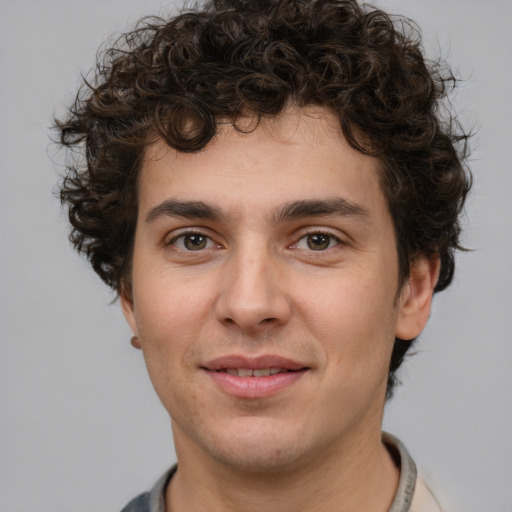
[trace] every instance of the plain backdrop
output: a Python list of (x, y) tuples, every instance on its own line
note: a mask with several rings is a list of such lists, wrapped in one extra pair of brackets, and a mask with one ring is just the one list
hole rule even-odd
[[(1, 170), (0, 203), (1, 340), (0, 363), (0, 512), (117, 512), (134, 495), (148, 488), (174, 460), (169, 421), (153, 392), (140, 353), (129, 345), (130, 332), (112, 295), (68, 245), (66, 219), (52, 193), (59, 171), (51, 162), (56, 150), (49, 141), (51, 117), (69, 103), (78, 85), (80, 72), (87, 72), (94, 63), (96, 49), (112, 32), (121, 32), (142, 15), (172, 10), (173, 5), (156, 0), (0, 0), (0, 90)], [(474, 251), (460, 255), (454, 285), (436, 298), (430, 323), (423, 335), (416, 356), (409, 359), (401, 373), (403, 383), (386, 411), (385, 428), (402, 438), (431, 481), (456, 507), (446, 509), (461, 512), (512, 512), (512, 340), (509, 332), (512, 314), (512, 181), (510, 163), (512, 104), (512, 65), (510, 50), (511, 0), (383, 0), (373, 2), (389, 11), (410, 16), (422, 27), (427, 51), (433, 55), (441, 51), (464, 79), (454, 101), (466, 125), (477, 127), (471, 163), (476, 182), (468, 205), (464, 243)]]

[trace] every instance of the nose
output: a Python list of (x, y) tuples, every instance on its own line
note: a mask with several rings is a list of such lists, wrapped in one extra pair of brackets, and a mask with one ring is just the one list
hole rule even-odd
[(241, 251), (231, 256), (225, 264), (222, 274), (222, 281), (216, 307), (217, 320), (227, 326), (236, 326), (245, 332), (256, 333), (277, 327), (286, 324), (290, 318), (291, 308), (289, 299), (284, 291), (284, 280), (278, 264), (267, 251), (263, 250), (257, 254), (253, 251)]

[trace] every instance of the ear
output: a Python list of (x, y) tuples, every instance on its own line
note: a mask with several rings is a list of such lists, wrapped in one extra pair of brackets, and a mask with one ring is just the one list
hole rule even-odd
[(395, 336), (400, 339), (405, 340), (411, 340), (417, 337), (421, 333), (427, 322), (430, 314), (433, 292), (439, 276), (440, 266), (440, 260), (438, 256), (433, 256), (419, 255), (411, 264), (409, 279), (403, 286), (399, 298), (399, 308), (395, 331)]
[(121, 286), (120, 299), (121, 307), (125, 318), (133, 334), (132, 339), (132, 344), (137, 348), (142, 348), (139, 346), (140, 342), (138, 338), (138, 330), (134, 312), (134, 306), (133, 302), (132, 295), (126, 288), (124, 282)]

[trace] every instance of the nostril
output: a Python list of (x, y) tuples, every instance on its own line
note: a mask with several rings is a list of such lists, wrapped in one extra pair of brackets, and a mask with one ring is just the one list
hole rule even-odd
[(215, 310), (216, 319), (226, 327), (231, 328), (237, 326), (243, 330), (252, 331), (257, 331), (263, 328), (268, 329), (287, 322), (290, 314), (290, 308), (288, 303), (281, 294), (274, 294), (266, 293), (269, 291), (259, 293), (257, 289), (253, 286), (247, 293), (241, 294), (240, 290), (231, 290), (221, 293), (216, 303)]

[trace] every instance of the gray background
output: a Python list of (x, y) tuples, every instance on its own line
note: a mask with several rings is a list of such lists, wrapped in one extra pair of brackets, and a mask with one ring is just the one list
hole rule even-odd
[[(117, 511), (136, 493), (147, 488), (174, 459), (169, 422), (151, 388), (140, 353), (129, 346), (130, 333), (112, 296), (66, 242), (67, 225), (52, 192), (58, 174), (48, 158), (56, 152), (49, 142), (49, 124), (53, 111), (61, 112), (79, 83), (79, 72), (91, 68), (97, 46), (113, 32), (121, 31), (143, 14), (159, 12), (164, 3), (157, 0), (0, 0), (1, 195), (0, 200), (1, 343), (0, 360), (0, 511), (5, 512), (86, 512)], [(388, 407), (384, 427), (402, 438), (432, 481), (462, 512), (512, 512), (512, 395), (510, 321), (512, 305), (512, 215), (510, 159), (512, 106), (510, 31), (512, 4), (511, 0), (383, 0), (377, 5), (415, 18), (423, 29), (428, 51), (441, 49), (465, 80), (454, 101), (467, 124), (479, 123), (472, 163), (476, 183), (469, 203), (465, 243), (475, 251), (460, 256), (455, 284), (436, 299), (431, 320), (419, 346), (420, 353), (408, 362), (401, 374), (404, 384)]]

